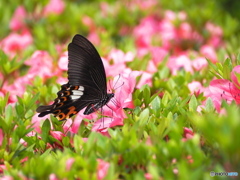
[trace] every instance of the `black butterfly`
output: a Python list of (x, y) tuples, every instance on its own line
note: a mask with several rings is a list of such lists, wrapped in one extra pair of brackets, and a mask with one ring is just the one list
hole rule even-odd
[(84, 37), (80, 35), (75, 35), (72, 41), (68, 46), (68, 78), (69, 82), (61, 86), (61, 90), (57, 93), (58, 97), (54, 101), (53, 105), (42, 106), (38, 107), (36, 111), (41, 114), (37, 116), (42, 117), (51, 113), (60, 120), (65, 120), (78, 113), (82, 109), (86, 107), (84, 114), (87, 115), (98, 110), (100, 108), (107, 104), (114, 95), (113, 93), (107, 94), (107, 87), (105, 70), (100, 56), (95, 48), (91, 42)]

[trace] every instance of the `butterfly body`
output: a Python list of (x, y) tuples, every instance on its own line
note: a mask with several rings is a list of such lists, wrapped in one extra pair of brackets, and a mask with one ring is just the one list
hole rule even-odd
[(96, 111), (100, 108), (107, 104), (114, 95), (113, 93), (108, 94), (107, 92), (106, 77), (105, 70), (100, 56), (97, 51), (91, 43), (87, 39), (80, 35), (75, 35), (72, 41), (68, 46), (68, 58), (69, 62), (68, 67), (68, 78), (69, 82), (61, 86), (61, 90), (57, 93), (58, 97), (53, 101), (55, 102), (51, 105), (37, 107), (37, 112), (40, 112), (39, 117), (42, 117), (46, 115), (51, 113), (60, 120), (65, 120), (78, 113), (82, 109), (86, 107), (84, 114), (87, 115), (92, 113)]

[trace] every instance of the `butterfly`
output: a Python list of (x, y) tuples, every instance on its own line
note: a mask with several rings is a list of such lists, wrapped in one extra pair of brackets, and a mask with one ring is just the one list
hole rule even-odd
[(78, 34), (73, 37), (72, 42), (68, 46), (68, 83), (61, 86), (61, 90), (57, 93), (57, 97), (54, 101), (52, 105), (39, 106), (36, 111), (41, 114), (37, 116), (42, 117), (48, 114), (52, 114), (59, 120), (65, 120), (71, 117), (76, 114), (81, 110), (86, 107), (86, 108), (83, 114), (88, 115), (96, 111), (101, 108), (105, 105), (114, 97), (114, 93), (107, 93), (106, 73), (100, 56), (99, 54), (91, 42), (84, 37)]

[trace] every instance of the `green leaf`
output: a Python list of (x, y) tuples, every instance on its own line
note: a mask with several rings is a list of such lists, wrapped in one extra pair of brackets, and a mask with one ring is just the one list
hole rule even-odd
[(47, 119), (46, 119), (43, 124), (42, 127), (42, 135), (41, 133), (42, 140), (46, 143), (48, 140), (49, 133), (51, 128), (50, 121)]
[(141, 113), (139, 117), (140, 124), (139, 122), (140, 125), (146, 124), (149, 118), (149, 109), (144, 109)]
[(160, 96), (156, 96), (151, 102), (150, 105), (151, 105), (153, 110), (154, 110), (156, 116), (159, 117), (160, 113), (161, 101), (159, 97)]
[(196, 95), (192, 95), (192, 96), (189, 103), (189, 111), (196, 111), (198, 104), (198, 102), (195, 96)]
[(215, 107), (211, 98), (207, 98), (205, 108), (206, 106), (206, 112), (213, 112), (215, 109)]

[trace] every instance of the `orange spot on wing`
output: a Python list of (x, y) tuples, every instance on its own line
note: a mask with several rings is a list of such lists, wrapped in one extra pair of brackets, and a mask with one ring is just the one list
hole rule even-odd
[(68, 118), (72, 116), (73, 115), (77, 114), (77, 111), (75, 111), (76, 109), (76, 107), (72, 106), (68, 108), (69, 110), (69, 111), (66, 116)]

